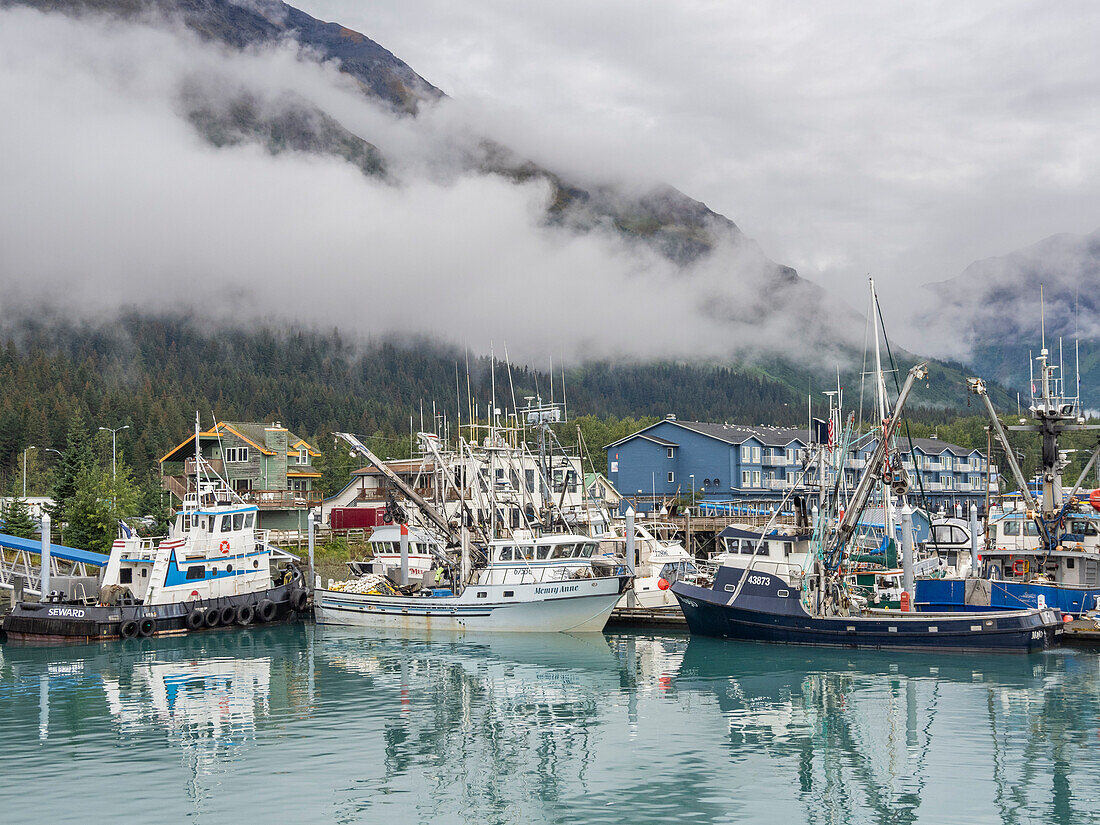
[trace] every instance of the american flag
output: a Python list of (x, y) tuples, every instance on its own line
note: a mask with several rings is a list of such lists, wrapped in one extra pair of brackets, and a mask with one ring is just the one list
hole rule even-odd
[(828, 445), (830, 449), (832, 448), (835, 443), (835, 425), (834, 420), (831, 416), (828, 422)]

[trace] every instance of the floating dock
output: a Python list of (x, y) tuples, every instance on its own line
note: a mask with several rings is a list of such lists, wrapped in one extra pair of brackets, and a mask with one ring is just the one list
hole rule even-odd
[(637, 608), (617, 608), (613, 610), (605, 627), (616, 629), (640, 628), (674, 630), (687, 632), (687, 622), (682, 612), (678, 607), (666, 608)]
[(1068, 645), (1094, 647), (1100, 648), (1100, 628), (1093, 620), (1078, 620), (1066, 623), (1063, 636), (1063, 643)]

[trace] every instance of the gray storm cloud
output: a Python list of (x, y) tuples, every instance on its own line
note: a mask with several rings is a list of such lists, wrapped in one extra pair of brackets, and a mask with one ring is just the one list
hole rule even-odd
[[(449, 102), (414, 118), (399, 118), (366, 100), (334, 65), (320, 65), (291, 42), (260, 50), (230, 52), (165, 24), (132, 24), (11, 9), (0, 12), (0, 93), (6, 125), (0, 136), (0, 278), (7, 305), (48, 303), (62, 311), (97, 317), (123, 306), (173, 311), (212, 320), (289, 322), (331, 327), (377, 338), (390, 334), (424, 334), (485, 349), (489, 340), (507, 341), (512, 355), (540, 362), (548, 351), (582, 357), (719, 359), (783, 354), (834, 362), (843, 345), (858, 337), (835, 329), (815, 289), (775, 282), (755, 244), (728, 242), (688, 272), (609, 231), (574, 233), (544, 225), (549, 189), (542, 183), (519, 184), (463, 170), (461, 158), (480, 139), (469, 112)], [(253, 142), (213, 147), (185, 115), (197, 94), (214, 107), (247, 92), (261, 106), (278, 107), (289, 99), (305, 99), (381, 149), (388, 165), (386, 178), (370, 177), (343, 160), (301, 152), (271, 153)]]
[[(772, 256), (857, 307), (863, 307), (867, 273), (875, 275), (887, 316), (907, 313), (922, 284), (953, 278), (974, 261), (1004, 254), (1060, 232), (1088, 233), (1100, 226), (1100, 108), (1094, 102), (1100, 76), (1100, 5), (1080, 0), (1054, 4), (1015, 0), (876, 2), (789, 0), (769, 3), (606, 0), (528, 4), (505, 0), (456, 3), (445, 0), (301, 0), (307, 12), (371, 32), (454, 98), (483, 107), (502, 141), (547, 163), (566, 162), (583, 171), (646, 169), (734, 220)], [(905, 343), (915, 351), (941, 343), (918, 327)]]

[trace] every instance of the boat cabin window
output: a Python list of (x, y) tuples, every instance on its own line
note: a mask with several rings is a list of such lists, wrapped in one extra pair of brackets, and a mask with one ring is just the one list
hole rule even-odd
[(788, 542), (783, 542), (784, 552), (786, 556), (792, 555), (793, 551), (793, 542), (786, 541)]
[(244, 525), (245, 529), (250, 529), (253, 527), (254, 519), (254, 513), (246, 513), (245, 516), (245, 520)]
[(1070, 527), (1070, 532), (1079, 534), (1090, 535), (1097, 535), (1098, 533), (1097, 527), (1091, 522), (1082, 520), (1078, 521), (1072, 521)]
[(188, 580), (205, 579), (205, 567), (201, 565), (188, 566), (186, 577)]
[(132, 568), (121, 568), (119, 572), (119, 580), (121, 584), (128, 584), (132, 583), (132, 576), (133, 572)]
[(551, 545), (544, 545), (536, 547), (537, 557), (540, 561), (541, 560), (547, 559), (552, 549)]
[(238, 513), (233, 515), (233, 530), (242, 530), (244, 526), (244, 521), (245, 513)]
[(182, 531), (186, 531), (190, 530), (191, 518), (189, 514), (185, 514), (181, 516), (180, 526)]
[(566, 558), (572, 556), (572, 545), (560, 545), (553, 548), (551, 558)]
[(531, 560), (533, 556), (533, 548), (529, 546), (516, 546), (515, 551), (515, 560)]
[(598, 545), (591, 543), (587, 543), (582, 546), (578, 545), (581, 555), (586, 558), (591, 558), (595, 553)]
[(221, 517), (221, 532), (230, 532), (232, 529), (232, 515), (225, 515)]
[(1013, 520), (1002, 523), (1000, 527), (1001, 536), (1020, 536), (1020, 521)]
[(498, 559), (502, 561), (511, 561), (513, 558), (513, 550), (511, 546), (505, 546), (500, 548), (499, 553)]
[(960, 527), (956, 525), (948, 525), (940, 524), (932, 527), (932, 537), (933, 543), (956, 544), (961, 544), (966, 543), (968, 539), (964, 530)]

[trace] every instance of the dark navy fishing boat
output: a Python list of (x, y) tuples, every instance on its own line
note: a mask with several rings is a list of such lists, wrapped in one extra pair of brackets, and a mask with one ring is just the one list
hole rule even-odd
[(811, 568), (790, 579), (753, 569), (760, 543), (746, 569), (728, 564), (719, 567), (709, 588), (676, 581), (671, 589), (678, 600), (693, 634), (775, 643), (882, 649), (1030, 652), (1058, 644), (1063, 632), (1061, 612), (1052, 608), (976, 613), (918, 613), (907, 610), (912, 592), (914, 561), (911, 509), (902, 509), (904, 565), (907, 591), (902, 596), (903, 610), (868, 609), (866, 600), (851, 590), (845, 570), (849, 546), (875, 485), (883, 482), (885, 494), (905, 495), (909, 484), (892, 445), (903, 407), (915, 382), (928, 375), (924, 363), (913, 367), (899, 391), (894, 413), (886, 414), (885, 387), (880, 385), (881, 428), (876, 435), (876, 446), (850, 497), (845, 501), (839, 483), (828, 484), (824, 459), (828, 453), (836, 479), (842, 478), (844, 457), (851, 452), (851, 439), (855, 438), (852, 417), (848, 419), (840, 444), (833, 444), (832, 432), (839, 432), (839, 396), (836, 408), (830, 403), (829, 440), (817, 445), (819, 497), (811, 543), (816, 552)]
[[(814, 615), (803, 606), (802, 593), (777, 576), (721, 566), (710, 589), (676, 581), (671, 588), (678, 599), (692, 634), (774, 643), (864, 648), (1032, 653), (1058, 644), (1064, 629), (1060, 613), (1053, 609), (1020, 610), (965, 614), (959, 613), (942, 614), (853, 609), (842, 615)], [(742, 577), (747, 577), (734, 601)]]

